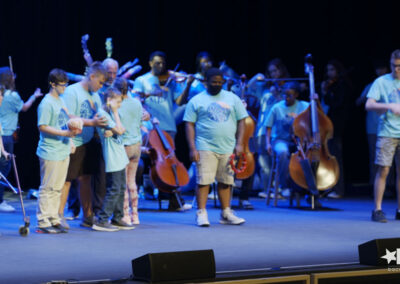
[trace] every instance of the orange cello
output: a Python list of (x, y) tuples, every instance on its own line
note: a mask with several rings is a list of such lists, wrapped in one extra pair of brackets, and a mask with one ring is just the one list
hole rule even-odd
[[(253, 119), (251, 113), (248, 112), (249, 116), (244, 119), (244, 125), (245, 123), (243, 138), (243, 155), (239, 158), (237, 163), (237, 167), (242, 168), (242, 170), (236, 173), (236, 179), (245, 179), (250, 177), (254, 173), (255, 169), (255, 163), (254, 156), (249, 147), (249, 141), (253, 136), (255, 128), (255, 119)], [(241, 93), (241, 99), (244, 100), (245, 96), (246, 82), (245, 84), (246, 76), (242, 74), (241, 79), (240, 87)]]
[(309, 53), (306, 57), (306, 72), (309, 76), (310, 88), (310, 104), (308, 108), (297, 116), (293, 123), (293, 131), (298, 141), (297, 146), (299, 151), (291, 156), (289, 167), (290, 175), (294, 182), (301, 187), (309, 190), (315, 196), (318, 192), (332, 188), (338, 182), (339, 176), (339, 167), (336, 158), (329, 153), (327, 142), (333, 135), (333, 125), (330, 119), (324, 113), (319, 102), (315, 97), (314, 72), (311, 62), (312, 58)]
[(173, 139), (168, 133), (160, 129), (158, 123), (153, 123), (154, 129), (148, 133), (148, 143), (150, 147), (150, 157), (151, 161), (150, 178), (154, 185), (160, 190), (169, 193), (182, 186), (188, 184), (189, 180), (189, 175), (184, 165), (179, 161), (175, 155), (175, 148)]

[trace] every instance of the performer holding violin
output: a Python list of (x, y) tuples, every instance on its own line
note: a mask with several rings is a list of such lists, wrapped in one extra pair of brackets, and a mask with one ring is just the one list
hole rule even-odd
[[(149, 65), (151, 69), (149, 72), (136, 78), (133, 91), (138, 94), (144, 97), (143, 106), (151, 115), (153, 117), (155, 117), (160, 121), (159, 128), (165, 131), (174, 139), (177, 131), (175, 120), (173, 113), (175, 102), (178, 106), (186, 99), (182, 94), (182, 85), (174, 80), (175, 76), (166, 69), (166, 56), (164, 52), (160, 51), (154, 51), (149, 58)], [(183, 209), (178, 207), (180, 203), (175, 200), (175, 195), (171, 194), (169, 209)], [(189, 207), (184, 205), (184, 209)]]
[(222, 211), (221, 214), (220, 223), (238, 225), (244, 223), (245, 220), (236, 216), (230, 207), (231, 195), (230, 189), (234, 182), (234, 176), (229, 164), (229, 158), (233, 151), (238, 155), (243, 152), (244, 119), (248, 116), (247, 112), (240, 98), (228, 91), (222, 90), (224, 81), (222, 72), (216, 68), (210, 68), (206, 73), (207, 90), (197, 95), (190, 100), (185, 110), (184, 121), (186, 121), (186, 133), (189, 146), (191, 159), (197, 163), (197, 191), (196, 193), (198, 208), (196, 215), (197, 226), (206, 227), (210, 225), (206, 208), (207, 198), (210, 184), (217, 180), (218, 184), (218, 193)]
[(146, 109), (153, 117), (157, 117), (160, 122), (160, 128), (165, 131), (167, 131), (174, 139), (177, 131), (173, 113), (174, 103), (180, 105), (185, 99), (182, 95), (182, 88), (180, 84), (173, 80), (174, 76), (173, 74), (169, 75), (170, 73), (166, 68), (166, 56), (164, 52), (160, 51), (156, 51), (150, 54), (149, 63), (151, 70), (145, 74), (136, 78), (133, 91), (144, 96), (143, 105)]
[(377, 167), (374, 186), (374, 202), (375, 207), (372, 213), (371, 220), (377, 222), (387, 222), (385, 214), (382, 210), (382, 202), (386, 184), (386, 179), (395, 157), (397, 178), (396, 186), (397, 192), (397, 209), (395, 213), (395, 219), (400, 221), (400, 154), (399, 150), (400, 136), (400, 48), (392, 52), (390, 61), (391, 65), (391, 74), (386, 74), (379, 77), (375, 80), (367, 96), (366, 111), (375, 111), (381, 114), (379, 120), (376, 148), (376, 156), (375, 163)]

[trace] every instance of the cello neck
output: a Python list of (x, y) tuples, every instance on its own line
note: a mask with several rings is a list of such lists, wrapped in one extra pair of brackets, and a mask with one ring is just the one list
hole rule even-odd
[(160, 129), (158, 124), (153, 123), (154, 128), (159, 136), (165, 150), (167, 150), (169, 152), (172, 148), (165, 136), (162, 130)]
[(306, 56), (306, 58), (305, 69), (309, 76), (310, 99), (311, 117), (311, 127), (313, 135), (313, 143), (316, 144), (320, 144), (321, 139), (320, 138), (319, 126), (318, 117), (318, 111), (317, 102), (314, 96), (315, 94), (315, 87), (314, 72), (314, 68), (312, 64), (311, 63), (311, 56), (310, 54)]

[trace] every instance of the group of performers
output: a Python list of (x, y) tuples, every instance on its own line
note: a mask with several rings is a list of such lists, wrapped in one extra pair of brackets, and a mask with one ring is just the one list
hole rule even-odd
[[(167, 192), (170, 210), (187, 210), (192, 207), (184, 202), (179, 191), (184, 184), (179, 184), (179, 171), (174, 163), (170, 168), (176, 187), (166, 189), (156, 181), (154, 160), (168, 159), (175, 154), (165, 144), (168, 139), (175, 140), (178, 124), (184, 123), (190, 159), (193, 163), (196, 188), (196, 224), (204, 228), (210, 225), (206, 208), (210, 185), (215, 183), (221, 208), (220, 224), (240, 225), (246, 222), (231, 209), (232, 188), (235, 183), (235, 173), (231, 155), (241, 157), (245, 150), (246, 119), (250, 117), (257, 123), (253, 135), (256, 160), (255, 172), (241, 182), (240, 205), (247, 210), (253, 208), (248, 198), (255, 174), (259, 175), (264, 191), (268, 186), (272, 159), (275, 158), (280, 191), (273, 194), (281, 195), (297, 189), (289, 177), (290, 154), (295, 150), (292, 126), (296, 117), (311, 105), (302, 99), (308, 91), (309, 85), (292, 78), (282, 60), (274, 59), (268, 62), (265, 74), (258, 74), (239, 87), (240, 78), (225, 66), (213, 67), (211, 55), (206, 52), (199, 53), (196, 59), (197, 74), (168, 71), (165, 52), (155, 51), (149, 57), (150, 71), (132, 81), (121, 74), (118, 62), (110, 57), (101, 62), (91, 62), (79, 82), (68, 85), (70, 76), (62, 69), (52, 69), (48, 75), (49, 91), (42, 99), (37, 110), (37, 121), (40, 137), (36, 153), (39, 158), (41, 179), (37, 205), (37, 231), (41, 233), (67, 233), (69, 228), (65, 212), (68, 199), (78, 199), (83, 213), (81, 226), (100, 231), (130, 230), (140, 223), (138, 209), (138, 175), (143, 176), (143, 165), (152, 165), (151, 179), (161, 192)], [(377, 131), (375, 194), (375, 209), (372, 213), (372, 221), (387, 222), (381, 207), (386, 178), (394, 156), (398, 159), (400, 154), (397, 149), (400, 132), (400, 50), (395, 50), (391, 58), (391, 73), (380, 76), (362, 96), (366, 102), (366, 109), (381, 113), (374, 118), (379, 124)], [(325, 78), (318, 90), (320, 102), (319, 107), (325, 111), (335, 128), (333, 136), (329, 141), (329, 149), (338, 161), (341, 175), (329, 191), (332, 197), (344, 196), (342, 142), (352, 86), (340, 61), (333, 60), (327, 63)], [(28, 110), (34, 101), (43, 95), (38, 88), (25, 104), (16, 91), (13, 72), (8, 66), (0, 69), (0, 97), (1, 149), (0, 170), (6, 177), (10, 170), (9, 155), (13, 153), (13, 133), (17, 130), (19, 112)], [(161, 130), (160, 139), (169, 154), (159, 158), (148, 145), (149, 133), (155, 129)], [(15, 209), (2, 199), (4, 187), (0, 187), (0, 211), (10, 212)], [(315, 94), (310, 94), (313, 100), (319, 97)], [(394, 218), (400, 219), (400, 210)], [(71, 217), (79, 215), (79, 209)]]

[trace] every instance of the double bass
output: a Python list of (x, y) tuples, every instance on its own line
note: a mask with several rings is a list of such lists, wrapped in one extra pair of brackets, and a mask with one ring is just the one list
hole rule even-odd
[(179, 161), (175, 155), (175, 148), (173, 139), (168, 133), (160, 129), (158, 123), (153, 123), (153, 128), (148, 134), (148, 143), (150, 147), (150, 157), (151, 161), (150, 176), (152, 183), (160, 190), (169, 193), (171, 193), (178, 188), (188, 184), (189, 180), (189, 175), (184, 165)]
[(318, 100), (315, 96), (314, 71), (313, 66), (311, 63), (312, 58), (309, 53), (306, 57), (306, 72), (309, 76), (310, 88), (310, 104), (308, 108), (297, 116), (293, 123), (293, 132), (297, 139), (297, 145), (299, 152), (292, 154), (290, 161), (289, 168), (290, 175), (294, 182), (301, 187), (309, 190), (313, 195), (317, 195), (319, 191), (323, 191), (331, 188), (338, 182), (339, 176), (339, 167), (336, 158), (329, 153), (327, 142), (333, 137), (333, 125), (330, 119), (324, 113)]

